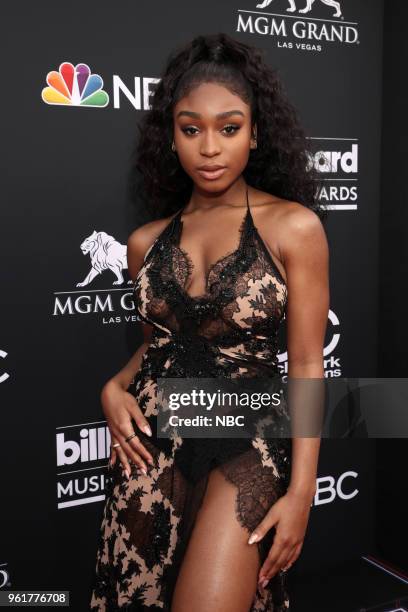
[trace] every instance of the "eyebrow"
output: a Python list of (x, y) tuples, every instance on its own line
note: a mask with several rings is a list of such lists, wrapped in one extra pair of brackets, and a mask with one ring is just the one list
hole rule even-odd
[[(216, 114), (216, 119), (224, 118), (237, 114), (244, 116), (243, 112), (239, 110), (230, 110), (232, 111), (228, 111)], [(181, 111), (177, 114), (176, 118), (177, 118), (181, 116), (186, 116), (198, 119), (202, 118), (202, 115), (198, 113), (190, 111)]]

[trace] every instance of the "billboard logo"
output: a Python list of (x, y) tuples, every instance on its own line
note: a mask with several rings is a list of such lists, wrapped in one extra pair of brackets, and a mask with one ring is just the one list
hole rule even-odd
[(344, 175), (353, 174), (357, 174), (358, 170), (358, 144), (354, 142), (351, 146), (351, 150), (331, 150), (327, 151), (319, 150), (314, 153), (313, 156), (309, 156), (309, 164), (308, 169), (313, 166), (319, 173), (333, 174), (344, 173)]
[[(102, 424), (102, 425), (95, 427), (82, 426), (79, 432), (67, 437), (66, 432), (56, 433), (57, 461), (58, 467), (63, 466), (96, 461), (109, 457), (110, 441), (110, 433), (108, 427)], [(72, 429), (79, 428), (79, 426), (72, 426)]]
[(359, 195), (359, 160), (360, 156), (358, 138), (345, 138), (309, 137), (313, 141), (312, 150), (308, 155), (308, 169), (313, 167), (319, 172), (322, 184), (319, 194), (319, 198), (330, 210), (357, 210)]
[(52, 71), (47, 74), (46, 80), (48, 87), (43, 88), (41, 96), (44, 102), (51, 105), (80, 106), (102, 108), (107, 106), (109, 102), (109, 96), (103, 89), (103, 81), (100, 75), (96, 74), (92, 74), (88, 64), (80, 63), (75, 66), (69, 62), (63, 62), (60, 66), (58, 71)]
[(110, 456), (111, 435), (105, 421), (57, 427), (56, 439), (57, 479), (57, 507), (61, 509), (97, 502), (105, 499), (105, 489), (107, 480), (106, 467), (106, 459)]
[[(321, 0), (322, 3), (331, 7), (335, 8), (335, 12), (332, 17), (342, 17), (340, 2), (333, 0)], [(306, 7), (298, 10), (299, 13), (307, 13), (311, 11), (315, 0), (307, 0)], [(293, 12), (297, 11), (295, 0), (288, 0), (289, 4), (288, 8), (285, 10), (288, 12)], [(265, 0), (255, 6), (258, 8), (265, 8), (271, 4), (272, 0)]]

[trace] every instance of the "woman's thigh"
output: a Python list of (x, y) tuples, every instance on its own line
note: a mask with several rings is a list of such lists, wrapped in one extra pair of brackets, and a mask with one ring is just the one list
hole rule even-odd
[(248, 544), (249, 532), (238, 521), (235, 508), (237, 489), (233, 484), (227, 481), (219, 469), (215, 468), (210, 472), (206, 490), (180, 569), (172, 600), (172, 612), (188, 612), (192, 610), (196, 612), (248, 612), (255, 595), (260, 561), (257, 547)]

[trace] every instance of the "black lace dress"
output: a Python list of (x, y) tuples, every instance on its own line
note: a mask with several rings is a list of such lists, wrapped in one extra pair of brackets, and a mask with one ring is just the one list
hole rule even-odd
[[(191, 258), (179, 245), (182, 227), (181, 209), (172, 219), (149, 249), (134, 284), (134, 297), (140, 319), (154, 325), (149, 348), (143, 355), (141, 365), (129, 389), (135, 396), (153, 432), (152, 439), (134, 426), (138, 436), (154, 458), (155, 466), (148, 465), (148, 475), (139, 474), (133, 464), (130, 480), (126, 478), (118, 461), (108, 469), (105, 504), (97, 553), (96, 572), (90, 607), (93, 612), (111, 612), (122, 610), (170, 612), (172, 595), (181, 561), (207, 484), (208, 474), (212, 467), (219, 466), (226, 479), (236, 486), (236, 519), (251, 533), (276, 500), (286, 492), (290, 476), (291, 438), (242, 438), (225, 440), (167, 439), (156, 437), (157, 377), (265, 377), (278, 375), (278, 331), (285, 312), (287, 293), (285, 282), (254, 225), (247, 196), (246, 213), (240, 228), (238, 247), (213, 264), (207, 274), (205, 294), (191, 297), (185, 289), (193, 269)], [(258, 586), (250, 612), (288, 612), (289, 602), (285, 573), (277, 572), (264, 589)], [(257, 545), (262, 563), (273, 543), (274, 527)]]

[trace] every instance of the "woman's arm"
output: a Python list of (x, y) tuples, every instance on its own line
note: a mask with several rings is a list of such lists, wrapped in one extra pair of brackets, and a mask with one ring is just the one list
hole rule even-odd
[[(279, 225), (279, 252), (287, 277), (288, 298), (286, 314), (287, 323), (288, 383), (292, 379), (324, 379), (323, 351), (329, 304), (329, 270), (328, 245), (321, 221), (313, 211), (297, 203), (286, 203)], [(290, 567), (299, 556), (305, 536), (311, 505), (315, 491), (320, 438), (294, 436), (292, 442), (292, 454), (291, 477), (287, 492), (276, 501), (250, 537), (249, 544), (260, 540), (275, 525), (276, 532), (271, 550), (259, 571), (259, 582), (263, 587), (277, 571)], [(314, 406), (312, 401), (309, 405), (312, 422), (320, 414), (321, 406)], [(309, 404), (297, 401), (295, 395), (295, 412)], [(294, 392), (301, 390), (298, 399), (302, 400), (304, 387), (298, 385)], [(289, 394), (289, 405), (293, 431), (292, 402)], [(317, 399), (319, 405), (321, 398), (318, 388)]]
[[(145, 255), (155, 238), (160, 227), (160, 222), (155, 222), (148, 223), (133, 231), (130, 235), (127, 242), (127, 260), (129, 275), (132, 281), (135, 282), (136, 277), (143, 263)], [(139, 347), (126, 365), (105, 384), (101, 392), (102, 397), (108, 392), (112, 386), (120, 385), (126, 391), (140, 367), (143, 354), (147, 351), (153, 327), (145, 322), (142, 327), (144, 341)]]
[[(112, 439), (111, 456), (111, 464), (115, 463), (117, 454), (125, 471), (129, 478), (130, 470), (129, 460), (132, 460), (143, 469), (146, 470), (146, 464), (142, 461), (142, 457), (151, 463), (153, 459), (136, 436), (125, 444), (126, 437), (135, 432), (131, 422), (132, 417), (140, 429), (151, 436), (150, 427), (133, 395), (127, 391), (135, 375), (140, 368), (143, 356), (148, 348), (153, 327), (145, 322), (142, 327), (144, 341), (135, 352), (131, 358), (121, 370), (105, 383), (101, 392), (101, 402)], [(134, 283), (148, 250), (161, 230), (163, 222), (154, 221), (143, 226), (134, 231), (129, 237), (127, 245), (127, 259), (129, 274)], [(114, 447), (113, 443), (120, 443), (119, 447)]]
[[(322, 224), (314, 212), (296, 203), (293, 208), (288, 212), (284, 231), (280, 242), (283, 261), (287, 275), (288, 299), (286, 316), (287, 322), (288, 377), (299, 379), (315, 379), (324, 378), (323, 352), (329, 305), (329, 254), (327, 240)], [(320, 445), (320, 438), (304, 437), (294, 437), (292, 443), (292, 466), (289, 490), (311, 503), (315, 492), (317, 468)], [(319, 408), (311, 406), (311, 410)]]

